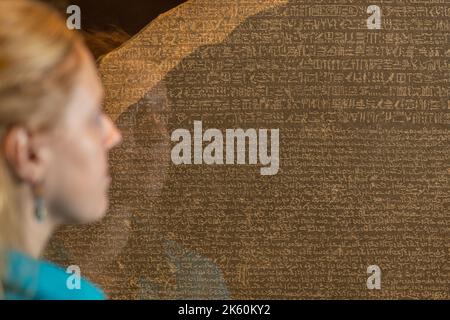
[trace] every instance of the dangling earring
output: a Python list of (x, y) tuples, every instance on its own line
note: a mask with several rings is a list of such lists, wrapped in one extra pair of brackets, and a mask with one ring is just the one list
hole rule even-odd
[(46, 218), (47, 214), (47, 209), (46, 209), (43, 197), (43, 188), (41, 184), (39, 184), (34, 187), (34, 192), (35, 212), (35, 216), (38, 221), (41, 222)]

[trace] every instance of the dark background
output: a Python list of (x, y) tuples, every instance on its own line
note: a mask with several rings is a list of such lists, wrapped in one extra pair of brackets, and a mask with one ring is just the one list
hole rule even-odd
[(186, 0), (118, 0), (74, 0), (70, 1), (66, 0), (40, 0), (58, 8), (61, 12), (66, 13), (66, 8), (70, 5), (77, 5), (81, 8), (82, 18), (82, 27), (84, 31), (95, 30), (107, 31), (113, 26), (119, 27), (129, 34), (134, 35), (160, 14), (165, 12), (173, 8), (186, 1)]
[(81, 32), (85, 39), (86, 44), (96, 59), (98, 59), (108, 53), (117, 48), (136, 34), (153, 20), (161, 14), (187, 1), (188, 0), (129, 0), (125, 1), (121, 0), (39, 0), (58, 9), (64, 17), (67, 17), (67, 8), (71, 5), (78, 5), (81, 10)]

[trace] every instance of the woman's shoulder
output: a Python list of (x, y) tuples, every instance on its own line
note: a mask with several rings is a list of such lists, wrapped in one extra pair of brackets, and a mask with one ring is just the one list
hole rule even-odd
[(60, 267), (48, 261), (35, 259), (27, 255), (17, 251), (9, 251), (7, 255), (7, 272), (4, 280), (5, 294), (6, 299), (61, 300), (102, 300), (106, 298), (102, 290), (86, 279), (71, 270), (67, 271)]

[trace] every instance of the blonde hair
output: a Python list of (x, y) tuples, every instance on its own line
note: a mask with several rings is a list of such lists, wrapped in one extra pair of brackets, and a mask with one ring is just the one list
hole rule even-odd
[[(62, 113), (69, 92), (73, 85), (79, 61), (76, 46), (82, 43), (80, 36), (67, 28), (64, 21), (56, 11), (43, 4), (27, 0), (0, 0), (0, 142), (2, 142), (8, 128), (14, 125), (20, 125), (32, 131), (50, 129)], [(0, 149), (0, 249), (5, 250), (12, 246), (20, 246), (20, 222), (16, 219), (18, 207), (17, 190), (17, 183)], [(4, 279), (6, 268), (4, 251), (2, 251), (0, 269), (0, 280)], [(0, 295), (2, 286), (2, 281), (0, 281)]]
[(122, 29), (116, 26), (111, 26), (111, 30), (90, 30), (83, 32), (83, 36), (86, 43), (92, 53), (98, 62), (107, 54), (113, 50), (119, 47), (131, 38), (129, 34)]

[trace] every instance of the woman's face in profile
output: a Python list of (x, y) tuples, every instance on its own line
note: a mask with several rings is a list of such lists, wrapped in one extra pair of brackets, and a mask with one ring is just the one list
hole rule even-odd
[(57, 217), (61, 223), (87, 223), (96, 221), (103, 217), (108, 206), (108, 188), (111, 181), (108, 171), (108, 151), (121, 141), (121, 134), (111, 120), (102, 112), (103, 89), (92, 57), (84, 47), (78, 47), (77, 50), (81, 61), (75, 85), (70, 96), (63, 116), (47, 142), (49, 153), (45, 178), (45, 186), (48, 209), (51, 213), (58, 212)]

